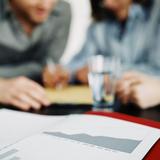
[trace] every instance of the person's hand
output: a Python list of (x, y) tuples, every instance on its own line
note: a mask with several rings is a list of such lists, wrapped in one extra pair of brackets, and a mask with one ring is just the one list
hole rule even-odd
[(56, 69), (56, 70), (53, 74), (53, 71), (52, 73), (48, 66), (45, 67), (43, 73), (43, 83), (45, 87), (53, 88), (62, 87), (66, 87), (68, 85), (70, 78), (70, 74), (68, 70), (58, 65), (55, 65)]
[(7, 79), (1, 79), (0, 82), (0, 103), (6, 104), (7, 105), (11, 105), (23, 110), (28, 110), (31, 108), (35, 109), (37, 110), (41, 108), (41, 105), (48, 106), (50, 105), (50, 103), (48, 99), (45, 91), (42, 86), (41, 86), (37, 83), (27, 78), (23, 77), (17, 77), (19, 78)]
[(145, 81), (148, 81), (150, 79), (149, 76), (146, 75), (138, 72), (127, 72), (123, 74), (121, 79), (118, 83), (117, 88), (117, 93), (118, 97), (122, 102), (123, 103), (125, 104), (129, 103), (131, 94), (131, 86), (135, 85), (139, 83), (141, 83)]
[(131, 85), (130, 90), (130, 102), (134, 103), (135, 104), (141, 108), (142, 109), (146, 109), (150, 107), (156, 106), (156, 105), (160, 104), (160, 82), (152, 79), (147, 79), (149, 80), (142, 81), (138, 83), (134, 84)]
[(84, 84), (88, 84), (88, 71), (89, 73), (88, 67), (83, 67), (83, 68), (77, 71), (75, 77), (76, 75), (76, 79), (81, 83)]

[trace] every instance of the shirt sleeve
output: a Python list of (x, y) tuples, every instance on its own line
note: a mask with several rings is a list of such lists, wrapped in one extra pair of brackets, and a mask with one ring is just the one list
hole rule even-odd
[(81, 51), (73, 57), (69, 63), (65, 66), (70, 72), (72, 76), (72, 78), (74, 78), (75, 72), (79, 69), (87, 65), (87, 57), (91, 55), (96, 55), (98, 52), (98, 47), (96, 41), (96, 39), (94, 35), (94, 24), (92, 23), (89, 28), (87, 34), (86, 40), (83, 47)]
[(59, 6), (56, 6), (61, 10), (60, 13), (61, 11), (60, 15), (61, 14), (58, 26), (57, 27), (56, 34), (55, 32), (54, 37), (53, 39), (48, 47), (48, 56), (53, 58), (51, 59), (53, 59), (55, 63), (59, 63), (59, 61), (64, 52), (64, 50), (65, 50), (68, 39), (70, 27), (71, 19), (71, 10), (70, 6), (67, 2), (61, 1), (59, 1)]
[[(131, 71), (136, 71), (144, 73), (152, 77), (153, 78), (160, 78), (160, 32), (158, 34), (156, 31), (155, 35), (156, 34), (153, 38), (152, 44), (149, 44), (149, 48), (148, 46), (144, 47), (147, 48), (148, 51), (145, 52), (145, 54), (139, 62), (131, 64), (129, 64), (126, 62), (122, 63), (121, 68), (122, 72)], [(160, 29), (158, 30), (160, 31)]]
[(27, 63), (23, 63), (15, 66), (16, 65), (8, 65), (0, 66), (0, 77), (7, 78), (12, 78), (20, 76), (22, 76), (22, 75), (31, 79), (40, 83), (41, 83), (41, 74), (44, 67), (44, 65), (43, 65), (38, 62), (25, 62)]
[(152, 77), (153, 78), (159, 78), (160, 80), (160, 66), (156, 66), (153, 64), (143, 63), (139, 63), (141, 64), (136, 64), (128, 66), (128, 65), (123, 64), (122, 67), (122, 72), (131, 71), (135, 71), (143, 73), (148, 75)]
[(150, 49), (147, 55), (146, 53), (146, 57), (143, 57), (143, 61), (139, 62), (140, 63), (128, 64), (127, 62), (122, 63), (121, 68), (122, 72), (131, 71), (136, 71), (144, 73), (152, 77), (153, 78), (160, 78), (160, 47), (159, 42), (160, 42), (158, 39), (157, 42), (155, 41), (154, 45), (151, 50)]

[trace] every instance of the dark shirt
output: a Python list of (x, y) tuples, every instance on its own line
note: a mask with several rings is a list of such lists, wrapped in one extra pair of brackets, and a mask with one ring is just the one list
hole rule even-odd
[(68, 3), (60, 0), (54, 8), (49, 17), (47, 21), (41, 24), (37, 25), (33, 32), (31, 36), (28, 36), (24, 31), (21, 24), (16, 18), (12, 12), (7, 4), (8, 0), (0, 0), (0, 78), (11, 78), (19, 76), (25, 76), (31, 79), (36, 81), (40, 81), (42, 72), (44, 67), (46, 63), (46, 57), (52, 57), (57, 64), (64, 51), (67, 42), (69, 31), (70, 26), (71, 14), (70, 7)]

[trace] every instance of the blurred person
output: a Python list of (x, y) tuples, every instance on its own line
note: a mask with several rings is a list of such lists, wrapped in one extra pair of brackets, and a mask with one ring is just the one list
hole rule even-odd
[(159, 44), (160, 32), (159, 27), (160, 21), (160, 1), (156, 0), (91, 0), (92, 12), (93, 21), (88, 30), (86, 41), (83, 48), (79, 54), (75, 55), (71, 61), (66, 67), (69, 71), (71, 76), (70, 82), (71, 81), (77, 80), (83, 84), (88, 84), (88, 76), (87, 57), (92, 55), (96, 55), (100, 54), (105, 56), (110, 55), (116, 55), (120, 56), (122, 63), (121, 71), (122, 73), (122, 77), (118, 84), (117, 93), (119, 98), (124, 103), (132, 102), (144, 109), (155, 105), (159, 104), (159, 82), (150, 77), (156, 77), (160, 76), (160, 55)]
[(60, 0), (20, 0), (0, 0), (0, 78), (0, 103), (12, 105), (24, 110), (30, 109), (31, 107), (35, 109), (40, 109), (41, 105), (48, 106), (50, 103), (43, 88), (36, 82), (41, 82), (41, 78), (43, 69), (46, 64), (47, 57), (52, 57), (57, 64), (65, 48), (68, 38), (71, 15), (70, 7), (68, 3)]
[(5, 78), (11, 78), (20, 76), (24, 76), (29, 78), (35, 81), (40, 82), (41, 80), (42, 72), (46, 63), (47, 57), (53, 57), (54, 62), (58, 63), (60, 58), (64, 51), (67, 42), (69, 31), (71, 15), (70, 7), (68, 3), (60, 0), (25, 0), (0, 0), (0, 77)]
[(79, 54), (75, 55), (68, 65), (66, 67), (70, 72), (73, 81), (75, 79), (84, 84), (88, 84), (88, 76), (87, 57), (93, 55), (98, 55), (98, 54), (106, 56), (109, 55), (115, 55), (120, 57), (122, 64), (121, 68), (122, 72), (131, 71), (135, 70), (152, 76), (160, 76), (160, 53), (158, 49), (156, 50), (157, 46), (159, 46), (158, 41), (159, 34), (160, 30), (159, 29), (160, 5), (160, 1), (156, 0), (91, 0), (92, 12), (93, 21), (89, 27), (87, 37), (84, 46)]
[(150, 77), (147, 75), (137, 72), (127, 72), (123, 74), (121, 79), (118, 84), (117, 89), (117, 94), (119, 99), (125, 104), (129, 103), (133, 103), (140, 107), (141, 109), (145, 109), (156, 106), (160, 104), (160, 80), (154, 79)]

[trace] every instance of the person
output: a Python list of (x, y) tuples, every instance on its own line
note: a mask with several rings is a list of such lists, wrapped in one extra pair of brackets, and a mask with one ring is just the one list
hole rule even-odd
[(148, 75), (132, 71), (134, 72), (127, 72), (123, 74), (117, 86), (117, 94), (119, 99), (125, 104), (129, 103), (130, 102), (135, 104), (141, 108), (141, 109), (145, 109), (156, 106), (160, 104), (160, 80), (154, 79), (148, 76)]
[(70, 5), (66, 2), (59, 0), (46, 0), (48, 1), (40, 0), (25, 0), (21, 1), (17, 0), (0, 0), (0, 77), (5, 78), (12, 78), (20, 76), (24, 76), (29, 78), (35, 81), (40, 82), (43, 69), (46, 64), (47, 57), (51, 57), (54, 61), (54, 62), (58, 63), (61, 56), (62, 55), (66, 45), (68, 37), (70, 25), (71, 15)]
[[(115, 55), (120, 57), (122, 62), (121, 69), (121, 74), (130, 75), (131, 71), (136, 71), (154, 77), (160, 76), (160, 60), (159, 43), (160, 32), (159, 28), (160, 2), (157, 0), (91, 0), (91, 4), (93, 21), (89, 27), (87, 36), (86, 41), (82, 50), (78, 54), (73, 57), (69, 64), (65, 66), (70, 74), (70, 80), (66, 79), (65, 83), (72, 82), (78, 81), (83, 84), (88, 84), (88, 76), (87, 57), (92, 55), (96, 55), (100, 54), (106, 56), (111, 55)], [(53, 81), (47, 84), (47, 86), (52, 86)], [(47, 73), (43, 75), (47, 77)], [(119, 84), (122, 85), (121, 80)], [(121, 100), (125, 101), (123, 97)]]
[(42, 104), (48, 106), (49, 102), (47, 98), (44, 90), (38, 83), (42, 83), (42, 72), (46, 64), (47, 57), (52, 57), (57, 64), (65, 48), (67, 42), (69, 31), (71, 15), (70, 5), (66, 2), (59, 0), (46, 0), (48, 1), (40, 0), (25, 0), (21, 1), (17, 0), (0, 0), (0, 75), (1, 79), (0, 84), (0, 103), (11, 104), (21, 109), (27, 110), (30, 108), (39, 109)]
[(72, 79), (76, 79), (83, 84), (84, 83), (88, 83), (88, 76), (87, 57), (91, 55), (95, 55), (99, 54), (107, 56), (108, 55), (115, 55), (119, 54), (122, 62), (122, 73), (128, 71), (136, 70), (140, 72), (145, 73), (151, 76), (160, 76), (160, 71), (159, 73), (160, 65), (159, 61), (160, 55), (158, 49), (156, 50), (154, 49), (158, 46), (157, 40), (159, 29), (159, 5), (160, 7), (159, 1), (153, 0), (91, 0), (93, 22), (91, 24), (89, 28), (85, 44), (80, 53), (79, 53), (73, 57), (69, 64), (65, 66), (69, 71)]
[(122, 64), (121, 68), (122, 72), (131, 71), (133, 70), (145, 73), (151, 76), (160, 76), (160, 64), (159, 60), (160, 58), (160, 54), (159, 49), (155, 50), (157, 43), (159, 28), (159, 11), (160, 11), (158, 7), (160, 6), (158, 1), (148, 0), (102, 0), (91, 0), (92, 10), (92, 16), (94, 19), (88, 30), (87, 38), (83, 48), (80, 53), (76, 55), (66, 67), (70, 72), (73, 77), (82, 83), (88, 83), (88, 76), (87, 57), (91, 55), (95, 55), (100, 54), (105, 56), (110, 55), (120, 56)]

